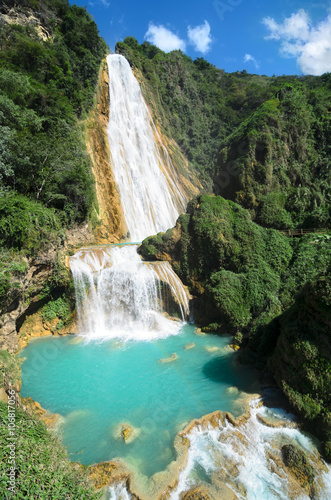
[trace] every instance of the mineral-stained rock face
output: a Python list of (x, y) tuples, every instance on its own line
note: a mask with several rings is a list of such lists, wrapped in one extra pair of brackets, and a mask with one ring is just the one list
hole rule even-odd
[(48, 428), (55, 428), (59, 422), (61, 418), (59, 414), (50, 413), (43, 408), (41, 406), (38, 402), (35, 402), (32, 398), (28, 397), (29, 398), (20, 398), (23, 406), (29, 411), (31, 412), (44, 422)]
[[(23, 323), (25, 316), (39, 308), (41, 306), (39, 296), (44, 284), (50, 277), (52, 273), (52, 265), (50, 260), (46, 257), (45, 259), (38, 262), (32, 261), (25, 276), (22, 280), (20, 294), (2, 315), (0, 321), (0, 348), (13, 353), (17, 350), (18, 344), (18, 334), (17, 336), (18, 325)], [(30, 301), (24, 301), (24, 296), (30, 296)]]
[(95, 230), (96, 242), (101, 243), (111, 243), (118, 242), (125, 236), (127, 231), (125, 225), (124, 217), (121, 205), (120, 198), (114, 178), (110, 161), (110, 153), (108, 144), (107, 131), (109, 116), (109, 78), (106, 60), (104, 60), (99, 76), (98, 88), (96, 98), (96, 104), (91, 112), (86, 124), (86, 135), (87, 149), (92, 161), (92, 169), (95, 179), (96, 191), (99, 208), (99, 212), (97, 215), (99, 222)]
[(197, 487), (191, 489), (183, 494), (181, 497), (182, 500), (211, 500), (211, 497), (206, 490), (202, 487)]
[(114, 473), (117, 469), (117, 465), (112, 462), (100, 462), (100, 463), (89, 466), (89, 476), (95, 488), (99, 489), (110, 484), (112, 477)]
[(17, 4), (12, 8), (6, 5), (5, 6), (5, 2), (1, 2), (0, 8), (1, 20), (7, 24), (11, 24), (23, 26), (29, 26), (35, 29), (38, 36), (41, 40), (46, 41), (51, 37), (51, 32), (42, 22), (39, 16), (36, 18), (35, 12), (31, 9), (27, 7), (22, 8)]

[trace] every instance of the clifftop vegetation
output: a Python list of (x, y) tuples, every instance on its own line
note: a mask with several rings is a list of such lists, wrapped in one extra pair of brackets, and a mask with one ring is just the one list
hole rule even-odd
[(107, 50), (105, 42), (99, 37), (97, 27), (84, 8), (70, 6), (67, 0), (5, 0), (0, 7), (0, 244), (0, 311), (20, 294), (20, 281), (27, 269), (25, 256), (32, 257), (49, 245), (60, 245), (63, 240), (66, 227), (82, 222), (90, 217), (95, 198), (89, 158), (84, 141), (83, 130), (80, 124), (93, 100), (100, 64)]
[(249, 210), (258, 223), (268, 227), (284, 228), (289, 227), (325, 227), (330, 225), (331, 179), (331, 106), (331, 74), (326, 74), (321, 77), (310, 77), (286, 83), (272, 98), (263, 103), (253, 115), (244, 121), (240, 125), (221, 145), (214, 188), (215, 193), (236, 201)]

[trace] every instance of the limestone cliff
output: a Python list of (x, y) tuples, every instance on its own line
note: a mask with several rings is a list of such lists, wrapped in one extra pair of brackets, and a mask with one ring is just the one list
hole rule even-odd
[[(100, 70), (95, 104), (86, 123), (86, 137), (87, 149), (92, 161), (92, 168), (95, 182), (98, 205), (96, 216), (98, 221), (94, 231), (97, 243), (115, 243), (125, 238), (127, 231), (119, 194), (112, 170), (111, 159), (107, 136), (107, 128), (109, 120), (109, 79), (106, 58)], [(177, 144), (162, 133), (160, 126), (156, 123), (155, 132), (155, 141), (165, 165), (169, 164), (166, 157), (170, 158), (173, 168), (172, 172), (163, 172), (167, 176), (174, 176), (177, 180), (178, 185), (188, 200), (201, 191), (202, 187), (197, 177), (189, 168), (188, 162), (181, 152)], [(135, 75), (144, 92), (144, 81), (141, 73), (135, 70)]]
[(110, 243), (119, 242), (126, 234), (125, 222), (119, 195), (113, 174), (110, 162), (110, 154), (107, 137), (107, 127), (109, 119), (109, 80), (106, 60), (104, 60), (100, 70), (95, 104), (90, 114), (86, 124), (86, 137), (87, 149), (92, 161), (92, 169), (95, 180), (96, 191), (98, 204), (97, 218), (98, 222), (95, 231), (96, 243)]

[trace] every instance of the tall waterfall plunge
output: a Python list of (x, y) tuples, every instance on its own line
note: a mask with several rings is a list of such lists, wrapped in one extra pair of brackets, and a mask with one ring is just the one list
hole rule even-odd
[(107, 59), (109, 71), (110, 115), (108, 130), (108, 136), (114, 176), (119, 189), (122, 206), (131, 241), (140, 241), (146, 237), (168, 229), (173, 226), (180, 212), (185, 211), (187, 200), (185, 196), (181, 191), (179, 183), (176, 183), (177, 176), (165, 147), (162, 147), (161, 139), (153, 122), (141, 92), (139, 84), (134, 76), (127, 60), (122, 55), (110, 55)]
[[(168, 263), (143, 263), (137, 253), (135, 245), (119, 247), (81, 249), (70, 260), (70, 266), (74, 277), (80, 331), (88, 339), (103, 339), (117, 337), (124, 339), (146, 340), (165, 336), (179, 332), (180, 325), (164, 317), (161, 311), (167, 306), (183, 320), (187, 319), (189, 294)], [(126, 59), (119, 55), (110, 55), (107, 59), (109, 72), (110, 115), (108, 134), (112, 168), (119, 192), (130, 240), (137, 242), (148, 236), (167, 229), (174, 225), (179, 213), (184, 210), (187, 200), (186, 196), (182, 193), (175, 169), (155, 127), (141, 92), (140, 87)]]

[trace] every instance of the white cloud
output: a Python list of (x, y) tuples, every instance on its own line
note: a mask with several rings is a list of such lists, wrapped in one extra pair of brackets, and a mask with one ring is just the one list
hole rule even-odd
[(245, 64), (247, 62), (252, 62), (257, 70), (259, 67), (259, 65), (256, 59), (250, 54), (245, 54), (244, 59)]
[(302, 72), (306, 74), (320, 75), (331, 70), (331, 13), (326, 18), (326, 19), (314, 26), (307, 13), (301, 8), (297, 13), (293, 13), (280, 24), (270, 17), (264, 18), (262, 22), (269, 29), (270, 33), (265, 39), (270, 40), (276, 40), (280, 41), (280, 48), (281, 54), (287, 57), (295, 57)]
[(296, 39), (304, 41), (309, 39), (309, 34), (310, 20), (308, 14), (301, 8), (297, 13), (293, 13), (290, 17), (284, 20), (283, 24), (277, 24), (273, 18), (268, 17), (263, 19), (263, 23), (267, 26), (270, 31), (270, 35), (265, 38), (267, 39), (274, 39), (278, 40), (282, 39), (287, 40), (291, 40)]
[(165, 52), (169, 52), (173, 50), (179, 50), (185, 51), (186, 47), (185, 41), (180, 38), (170, 30), (166, 28), (162, 25), (155, 25), (150, 22), (148, 30), (145, 34), (146, 40), (155, 45)]
[(190, 44), (194, 46), (195, 50), (203, 53), (204, 54), (208, 52), (211, 48), (212, 38), (210, 34), (211, 29), (209, 24), (205, 19), (204, 23), (193, 28), (189, 26), (187, 31)]

